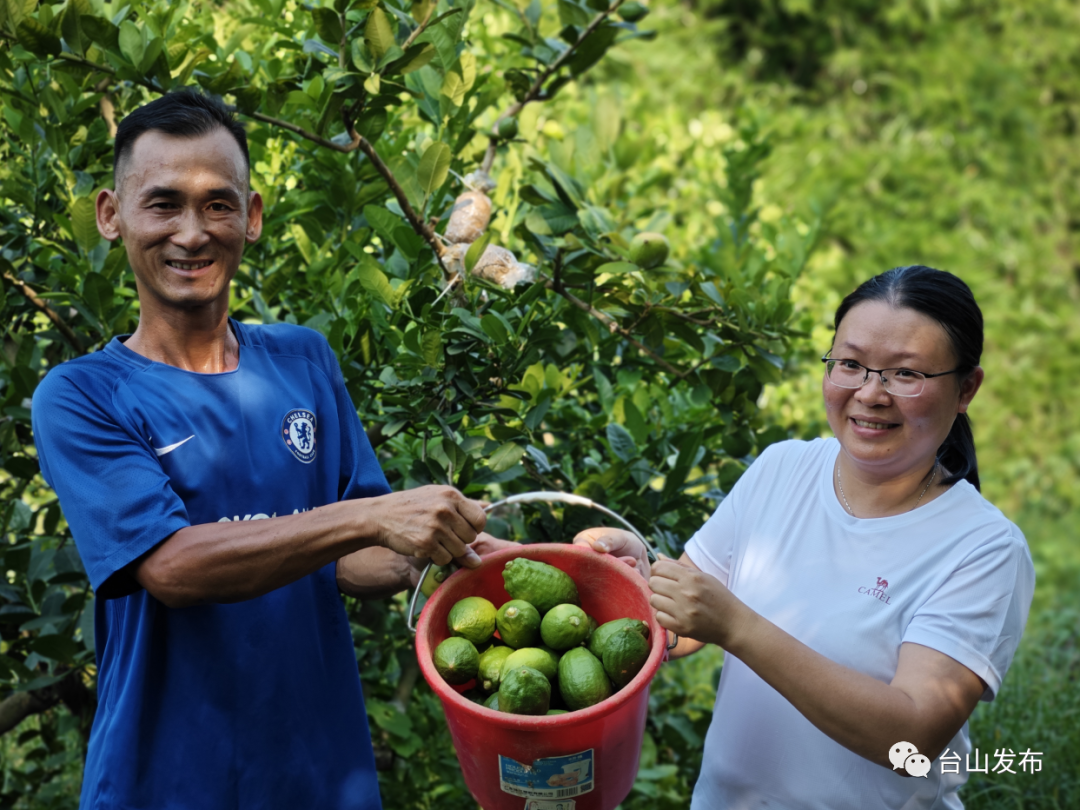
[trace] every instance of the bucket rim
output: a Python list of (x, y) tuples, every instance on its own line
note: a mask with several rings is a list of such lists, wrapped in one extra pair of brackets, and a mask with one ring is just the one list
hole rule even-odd
[(434, 667), (432, 645), (428, 638), (434, 628), (430, 626), (440, 603), (447, 600), (451, 589), (444, 587), (455, 580), (463, 581), (486, 566), (498, 564), (521, 556), (543, 561), (548, 552), (556, 551), (560, 554), (576, 554), (606, 568), (625, 579), (628, 586), (639, 589), (648, 604), (651, 593), (646, 582), (636, 570), (606, 553), (568, 543), (538, 543), (500, 550), (481, 557), (481, 566), (476, 569), (460, 569), (445, 580), (423, 607), (417, 626), (416, 651), (419, 665), (426, 681), (443, 703), (448, 703), (481, 719), (508, 729), (526, 730), (573, 726), (589, 723), (607, 716), (638, 697), (639, 692), (647, 689), (665, 657), (667, 641), (666, 631), (657, 621), (655, 611), (650, 607), (648, 624), (650, 631), (650, 654), (642, 668), (629, 683), (606, 699), (588, 708), (551, 716), (540, 716), (509, 714), (489, 709), (466, 698), (443, 680)]

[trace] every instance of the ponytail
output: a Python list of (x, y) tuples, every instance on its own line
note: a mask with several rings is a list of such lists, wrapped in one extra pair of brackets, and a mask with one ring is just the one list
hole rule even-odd
[(969, 418), (966, 413), (959, 413), (956, 417), (948, 435), (937, 452), (937, 460), (951, 474), (941, 482), (950, 485), (965, 479), (981, 492), (974, 441)]

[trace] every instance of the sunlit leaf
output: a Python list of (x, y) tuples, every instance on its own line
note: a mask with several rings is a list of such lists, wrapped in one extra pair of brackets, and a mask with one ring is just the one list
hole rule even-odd
[(452, 156), (449, 146), (441, 142), (435, 142), (428, 147), (421, 158), (417, 171), (417, 178), (423, 191), (428, 194), (432, 193), (443, 185), (448, 174)]
[(377, 7), (369, 13), (364, 30), (364, 38), (372, 55), (376, 61), (381, 59), (395, 42), (394, 35), (389, 18), (381, 7)]

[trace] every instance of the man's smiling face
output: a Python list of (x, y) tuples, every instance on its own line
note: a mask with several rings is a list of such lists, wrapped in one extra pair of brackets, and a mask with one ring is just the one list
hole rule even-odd
[(227, 130), (219, 128), (199, 137), (177, 137), (151, 129), (138, 137), (122, 166), (116, 191), (102, 191), (98, 201), (99, 229), (107, 239), (123, 238), (129, 261), (135, 275), (142, 305), (170, 309), (196, 309), (218, 302), (227, 306), (229, 285), (239, 266), (245, 245), (256, 240), (261, 232), (262, 198), (248, 190), (248, 171), (239, 145)]

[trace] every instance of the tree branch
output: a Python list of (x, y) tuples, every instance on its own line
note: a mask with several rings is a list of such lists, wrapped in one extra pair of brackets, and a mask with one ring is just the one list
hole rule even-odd
[(53, 695), (46, 698), (39, 697), (35, 692), (16, 692), (0, 702), (0, 736), (16, 727), (29, 716), (43, 712), (51, 708), (59, 702), (59, 698)]
[(75, 332), (62, 320), (58, 314), (25, 283), (8, 272), (4, 272), (3, 278), (11, 284), (36, 308), (47, 316), (64, 338), (80, 355), (85, 354), (85, 350), (81, 344)]
[(669, 363), (654, 351), (633, 337), (632, 333), (622, 327), (610, 316), (575, 296), (553, 280), (541, 275), (545, 282), (545, 286), (559, 294), (574, 306), (600, 321), (610, 333), (619, 335), (644, 354), (650, 357), (663, 369), (673, 375), (682, 377), (682, 372), (677, 368)]
[(578, 39), (572, 44), (550, 65), (540, 73), (523, 98), (500, 115), (493, 124), (489, 141), (481, 167), (482, 172), (489, 175), (493, 165), (497, 147), (500, 141), (497, 132), (499, 123), (503, 120), (517, 115), (528, 103), (540, 99), (544, 84), (562, 67), (577, 50), (603, 23), (606, 19), (620, 7), (624, 0), (615, 0), (608, 8), (597, 15), (586, 28)]
[(82, 681), (81, 674), (82, 670), (73, 670), (65, 678), (50, 686), (38, 690), (13, 693), (0, 702), (0, 736), (15, 728), (28, 717), (47, 711), (62, 702), (80, 722), (80, 727), (84, 735), (88, 737), (97, 703), (96, 698)]

